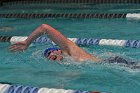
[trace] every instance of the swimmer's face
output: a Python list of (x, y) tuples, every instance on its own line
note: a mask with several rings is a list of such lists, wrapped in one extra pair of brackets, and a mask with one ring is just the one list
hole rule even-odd
[(63, 59), (62, 52), (61, 50), (52, 50), (54, 51), (50, 51), (48, 52), (48, 56), (45, 57), (52, 60), (56, 60), (59, 61)]

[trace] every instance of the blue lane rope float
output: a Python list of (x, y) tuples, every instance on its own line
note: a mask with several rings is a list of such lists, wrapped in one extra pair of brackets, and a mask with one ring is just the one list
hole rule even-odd
[[(101, 45), (116, 46), (127, 47), (136, 48), (140, 48), (140, 40), (125, 40), (109, 39), (102, 39), (86, 38), (67, 38), (72, 41), (78, 45), (87, 46), (97, 45)], [(0, 36), (0, 42), (10, 42), (12, 44), (17, 42), (26, 40), (27, 38), (27, 36)], [(56, 44), (53, 42), (48, 38), (44, 36), (45, 37), (40, 37), (33, 41), (33, 44), (41, 44), (52, 43), (53, 46)]]
[(44, 88), (32, 87), (28, 86), (16, 85), (2, 84), (0, 84), (0, 93), (111, 93), (109, 92), (101, 92), (97, 91), (93, 92), (95, 91), (90, 91), (76, 90), (68, 90), (62, 89), (48, 88)]
[(51, 13), (43, 14), (39, 13), (41, 14), (35, 13), (27, 13), (29, 14), (23, 13), (18, 13), (20, 14), (14, 13), (9, 13), (7, 14), (0, 14), (0, 18), (98, 18), (103, 19), (110, 18), (108, 19), (113, 18), (120, 18), (135, 19), (140, 19), (140, 13)]
[(127, 40), (125, 44), (126, 47), (139, 48), (140, 48), (140, 41), (138, 40)]
[(34, 87), (25, 86), (17, 85), (10, 85), (10, 87), (8, 87), (5, 93), (37, 93), (39, 89), (40, 88)]
[(88, 38), (90, 39), (86, 38), (78, 38), (76, 42), (74, 42), (78, 45), (86, 45), (84, 46), (93, 45), (98, 45), (100, 40), (101, 39)]

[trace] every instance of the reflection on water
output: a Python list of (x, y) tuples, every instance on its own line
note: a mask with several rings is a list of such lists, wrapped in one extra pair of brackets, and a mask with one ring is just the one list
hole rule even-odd
[(0, 27), (0, 31), (8, 31), (15, 30), (15, 28), (13, 27)]

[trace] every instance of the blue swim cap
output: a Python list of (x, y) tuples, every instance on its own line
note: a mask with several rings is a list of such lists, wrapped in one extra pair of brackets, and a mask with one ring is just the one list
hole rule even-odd
[(49, 54), (48, 54), (50, 51), (59, 50), (59, 48), (47, 48), (44, 52), (44, 56), (47, 56), (45, 55), (49, 56)]

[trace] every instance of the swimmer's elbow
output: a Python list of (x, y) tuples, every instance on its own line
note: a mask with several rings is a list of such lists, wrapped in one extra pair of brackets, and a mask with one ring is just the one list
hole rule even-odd
[(41, 24), (41, 27), (46, 27), (48, 25), (46, 24)]
[(47, 26), (47, 24), (42, 24), (39, 26), (43, 29), (45, 29)]
[(46, 24), (41, 24), (40, 27), (41, 29), (37, 31), (39, 31), (44, 34), (45, 33), (48, 31), (49, 30), (47, 30), (50, 26)]

